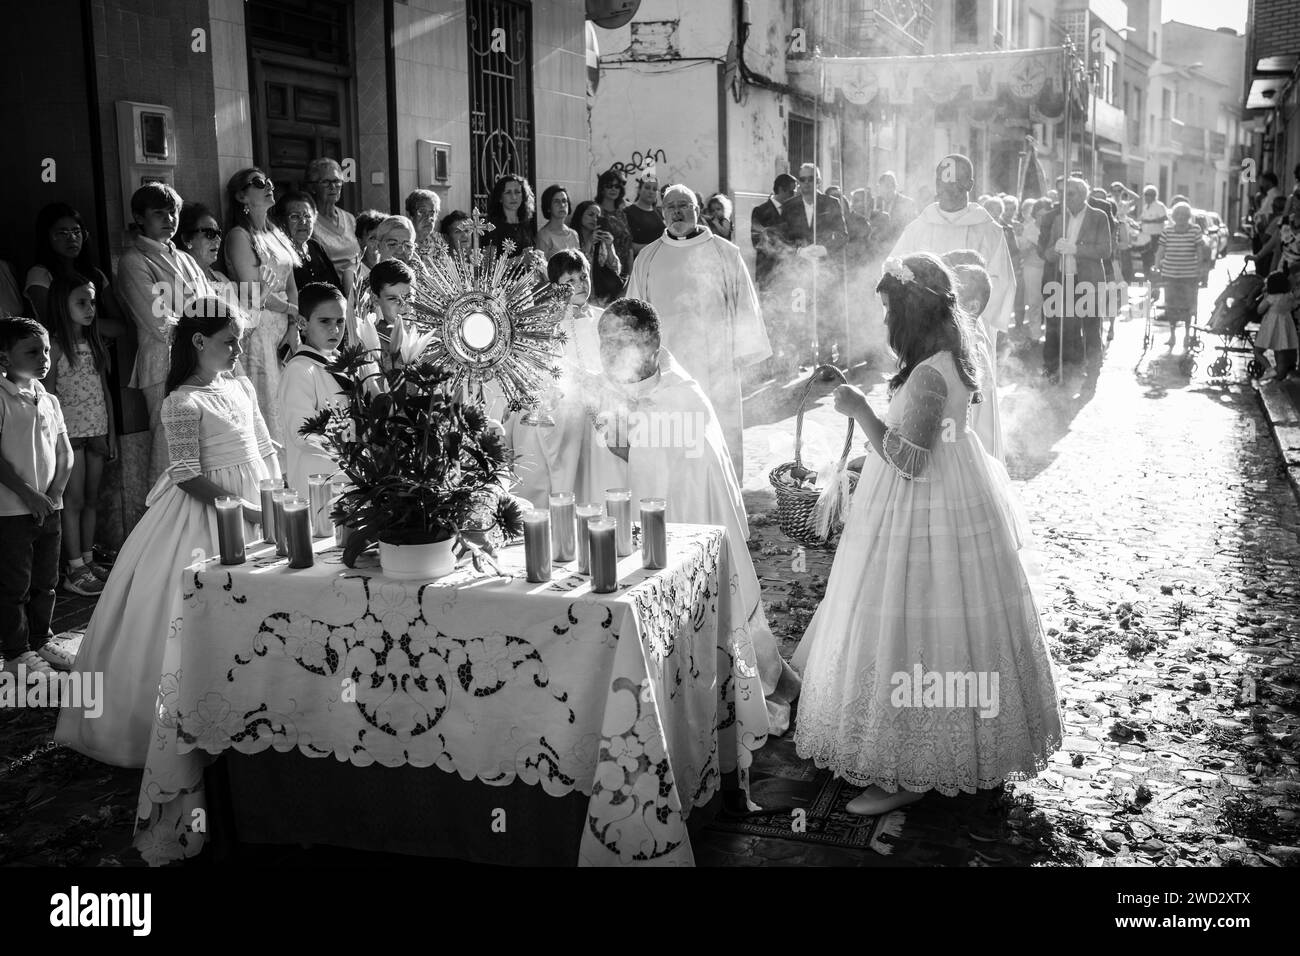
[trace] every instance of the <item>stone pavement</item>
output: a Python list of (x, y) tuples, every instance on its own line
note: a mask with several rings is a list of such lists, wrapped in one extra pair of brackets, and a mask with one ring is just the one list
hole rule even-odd
[[(1300, 842), (1300, 775), (1297, 771), (1300, 611), (1300, 512), (1256, 392), (1245, 379), (1243, 356), (1223, 382), (1209, 379), (1209, 346), (1190, 379), (1179, 372), (1180, 351), (1158, 345), (1142, 355), (1142, 322), (1120, 319), (1095, 392), (1043, 384), (1035, 378), (1036, 356), (1010, 357), (1001, 396), (1009, 434), (1009, 469), (1034, 526), (1048, 579), (1044, 614), (1066, 719), (1066, 744), (1039, 778), (993, 793), (947, 798), (931, 795), (903, 812), (901, 831), (878, 842), (890, 854), (705, 828), (694, 837), (698, 862), (707, 865), (1293, 865)], [(136, 864), (128, 842), (138, 774), (107, 768), (47, 744), (53, 716), (39, 712), (0, 713), (0, 863)], [(796, 385), (769, 385), (747, 403), (745, 489), (754, 527), (752, 545), (772, 623), (790, 655), (822, 594), (833, 553), (796, 550), (766, 515), (774, 507), (766, 472), (791, 455)], [(765, 807), (807, 807), (826, 779), (784, 739), (758, 753), (751, 776), (752, 797)], [(839, 454), (845, 422), (829, 408), (829, 386), (818, 386), (805, 425), (805, 460), (815, 467)], [(883, 409), (881, 372), (859, 368), (853, 377)], [(1227, 259), (1202, 295), (1203, 318), (1229, 271)]]

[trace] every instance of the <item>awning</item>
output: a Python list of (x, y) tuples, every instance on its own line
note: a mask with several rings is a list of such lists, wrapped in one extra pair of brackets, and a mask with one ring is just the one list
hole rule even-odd
[[(915, 105), (924, 107), (972, 105), (985, 107), (990, 113), (1027, 114), (1035, 121), (1054, 120), (1064, 115), (1066, 86), (1071, 82), (1064, 50), (1058, 46), (1028, 50), (890, 57), (818, 57), (815, 62), (823, 99), (833, 103), (838, 96), (855, 105), (880, 107)], [(1077, 106), (1083, 108), (1083, 79), (1076, 69), (1072, 80)]]
[(1280, 96), (1290, 80), (1290, 75), (1275, 75), (1264, 77), (1253, 78), (1246, 98), (1245, 109), (1268, 109), (1277, 105)]
[(1300, 63), (1300, 54), (1289, 53), (1269, 56), (1259, 58), (1251, 72), (1251, 81), (1244, 108), (1248, 110), (1255, 109), (1269, 109), (1276, 105)]

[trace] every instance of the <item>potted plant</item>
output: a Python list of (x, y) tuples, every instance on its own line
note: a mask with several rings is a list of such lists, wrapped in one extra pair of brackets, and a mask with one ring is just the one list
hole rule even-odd
[[(305, 436), (318, 436), (350, 483), (336, 503), (332, 517), (352, 530), (343, 557), (350, 568), (360, 553), (378, 541), (384, 574), (405, 578), (434, 578), (452, 571), (456, 546), (472, 551), (477, 565), (484, 534), (494, 533), (513, 538), (522, 531), (522, 508), (505, 490), (511, 478), (511, 461), (499, 429), (479, 405), (463, 403), (451, 385), (453, 376), (434, 362), (414, 360), (380, 372), (363, 346), (344, 347), (328, 369), (347, 381), (339, 401), (305, 422), (300, 431)], [(412, 358), (422, 353), (418, 346), (408, 351)]]

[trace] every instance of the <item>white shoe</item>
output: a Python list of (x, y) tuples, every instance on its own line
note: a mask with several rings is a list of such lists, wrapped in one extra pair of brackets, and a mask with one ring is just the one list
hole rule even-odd
[(75, 663), (75, 655), (69, 651), (63, 643), (59, 642), (49, 641), (35, 652), (38, 656), (55, 670), (66, 671), (71, 671)]
[(924, 796), (924, 792), (913, 792), (901, 789), (894, 793), (887, 792), (878, 786), (872, 785), (847, 804), (846, 808), (851, 814), (870, 816), (880, 815), (921, 800)]

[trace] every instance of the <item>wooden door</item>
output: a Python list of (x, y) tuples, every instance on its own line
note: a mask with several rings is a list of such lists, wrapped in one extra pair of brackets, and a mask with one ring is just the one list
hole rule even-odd
[[(307, 165), (313, 158), (326, 157), (341, 161), (351, 155), (352, 129), (347, 78), (279, 63), (254, 53), (252, 63), (254, 127), (256, 132), (255, 153), (261, 168), (277, 183), (277, 195), (301, 187)], [(357, 183), (345, 183), (340, 203), (341, 208), (354, 210), (360, 197)]]

